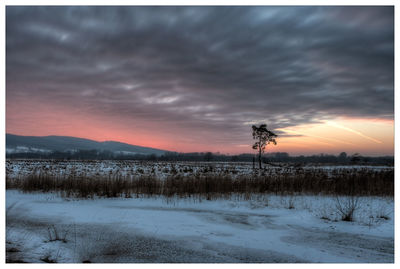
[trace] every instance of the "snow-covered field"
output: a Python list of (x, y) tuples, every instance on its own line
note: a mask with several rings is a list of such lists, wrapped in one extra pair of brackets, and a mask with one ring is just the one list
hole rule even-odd
[(372, 197), (359, 197), (359, 206), (355, 213), (355, 222), (342, 222), (335, 206), (337, 202), (334, 197), (322, 196), (290, 196), (262, 195), (248, 201), (226, 200), (203, 201), (175, 198), (166, 200), (166, 198), (64, 199), (55, 194), (32, 193), (26, 194), (13, 190), (6, 190), (6, 241), (6, 257), (8, 262), (56, 262), (61, 263), (102, 262), (138, 262), (142, 263), (155, 262), (221, 262), (228, 263), (257, 262), (270, 263), (319, 262), (394, 263), (394, 198)]
[[(248, 162), (166, 162), (136, 161), (93, 160), (91, 161), (67, 161), (45, 160), (6, 160), (6, 169), (7, 177), (12, 178), (24, 177), (28, 175), (37, 174), (43, 174), (59, 176), (67, 175), (74, 176), (112, 176), (135, 177), (145, 175), (153, 175), (158, 178), (165, 178), (170, 175), (180, 174), (184, 176), (199, 173), (213, 173), (230, 175), (232, 177), (253, 174), (253, 164)], [(267, 166), (267, 173), (296, 173), (299, 169), (306, 170), (313, 170), (318, 169), (322, 171), (328, 171), (337, 170), (337, 171), (362, 169), (377, 170), (393, 169), (393, 167), (383, 166), (364, 166), (360, 165), (354, 166), (347, 165), (333, 166), (317, 166), (313, 165), (300, 167), (279, 164), (283, 167), (275, 166)]]
[[(357, 202), (353, 222), (342, 221), (343, 216), (338, 209), (338, 205), (346, 207), (351, 198), (316, 195), (276, 195), (261, 193), (249, 193), (250, 197), (244, 200), (234, 193), (225, 199), (205, 200), (202, 195), (189, 198), (179, 198), (155, 195), (150, 198), (121, 198), (105, 198), (83, 199), (67, 198), (59, 193), (46, 193), (38, 192), (24, 193), (9, 188), (6, 192), (6, 262), (25, 262), (32, 263), (47, 262), (68, 263), (95, 262), (99, 263), (110, 262), (148, 263), (181, 262), (235, 263), (248, 262), (278, 263), (311, 262), (331, 262), (394, 263), (394, 197), (355, 197)], [(31, 174), (47, 175), (57, 178), (70, 177), (85, 178), (115, 178), (120, 176), (130, 178), (151, 175), (159, 179), (165, 179), (172, 175), (203, 175), (207, 173), (218, 175), (223, 174), (234, 178), (238, 176), (253, 176), (252, 163), (184, 162), (95, 161), (10, 160), (6, 160), (6, 174), (8, 179), (24, 179)], [(363, 169), (392, 171), (393, 167), (365, 166), (314, 166), (294, 167), (281, 164), (281, 167), (267, 166), (266, 173), (280, 175), (287, 172), (296, 175), (302, 171), (326, 171), (328, 176)]]

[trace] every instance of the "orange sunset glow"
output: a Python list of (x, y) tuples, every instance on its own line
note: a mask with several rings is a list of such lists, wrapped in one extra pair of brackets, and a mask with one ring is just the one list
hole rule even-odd
[(4, 262), (8, 264), (116, 263), (135, 264), (185, 263), (224, 264), (365, 263), (394, 264), (395, 170), (394, 5), (299, 5), (240, 5), (136, 5), (134, 1), (122, 6), (98, 6), (81, 3), (77, 6), (13, 5), (6, 1), (5, 10), (5, 160), (3, 164), (5, 233)]
[(394, 54), (393, 9), (389, 7), (372, 8), (368, 7), (324, 7), (316, 8), (274, 7), (212, 8), (206, 7), (178, 8), (132, 7), (121, 10), (117, 7), (85, 9), (77, 7), (7, 7), (6, 68), (6, 133), (27, 136), (70, 136), (102, 141), (113, 141), (177, 152), (218, 152), (226, 154), (252, 153), (251, 125), (265, 123), (278, 134), (277, 146), (268, 145), (265, 152), (286, 152), (292, 155), (355, 153), (373, 156), (394, 155)]
[(394, 142), (394, 122), (389, 120), (369, 119), (343, 119), (339, 118), (333, 121), (327, 121), (323, 123), (299, 126), (292, 128), (285, 128), (279, 129), (286, 133), (300, 136), (296, 137), (285, 137), (280, 140), (279, 151), (290, 151), (299, 154), (304, 152), (313, 153), (329, 153), (336, 154), (340, 151), (355, 152), (368, 155), (374, 155), (377, 153), (390, 155), (393, 154)]

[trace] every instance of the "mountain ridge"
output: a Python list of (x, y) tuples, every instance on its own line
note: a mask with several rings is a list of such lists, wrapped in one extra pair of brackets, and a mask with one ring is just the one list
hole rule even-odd
[(55, 135), (43, 136), (24, 136), (6, 133), (6, 150), (9, 152), (27, 152), (30, 148), (34, 151), (62, 151), (87, 150), (100, 150), (98, 151), (106, 150), (118, 153), (119, 152), (124, 152), (128, 154), (149, 154), (161, 155), (169, 151), (149, 147), (145, 147), (116, 141), (109, 140), (101, 142), (89, 139), (70, 136), (59, 136)]

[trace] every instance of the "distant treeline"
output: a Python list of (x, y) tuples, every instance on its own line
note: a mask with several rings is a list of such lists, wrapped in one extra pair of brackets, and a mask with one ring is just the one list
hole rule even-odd
[[(78, 150), (73, 152), (63, 152), (57, 151), (48, 153), (38, 152), (8, 153), (5, 155), (9, 159), (51, 159), (74, 160), (136, 160), (159, 161), (192, 161), (196, 162), (207, 161), (230, 162), (252, 162), (255, 154), (226, 155), (217, 153), (206, 152), (184, 153), (167, 152), (160, 156), (153, 154), (149, 155), (143, 154), (119, 154), (109, 151), (87, 150)], [(338, 155), (323, 154), (307, 156), (290, 156), (287, 152), (265, 153), (262, 159), (264, 163), (288, 163), (301, 164), (312, 163), (335, 164), (364, 164), (387, 165), (394, 165), (394, 156), (372, 157), (363, 156), (357, 153), (352, 155), (347, 155), (344, 151)]]

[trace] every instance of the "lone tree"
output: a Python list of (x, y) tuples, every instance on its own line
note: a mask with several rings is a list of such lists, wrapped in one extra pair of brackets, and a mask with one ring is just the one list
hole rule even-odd
[(267, 125), (266, 124), (262, 124), (258, 127), (254, 125), (252, 127), (253, 133), (253, 139), (257, 140), (252, 147), (253, 149), (258, 150), (258, 154), (259, 168), (260, 170), (262, 168), (261, 163), (261, 157), (262, 153), (264, 153), (265, 148), (268, 144), (273, 143), (275, 146), (277, 143), (275, 139), (278, 136), (271, 131), (267, 129)]

